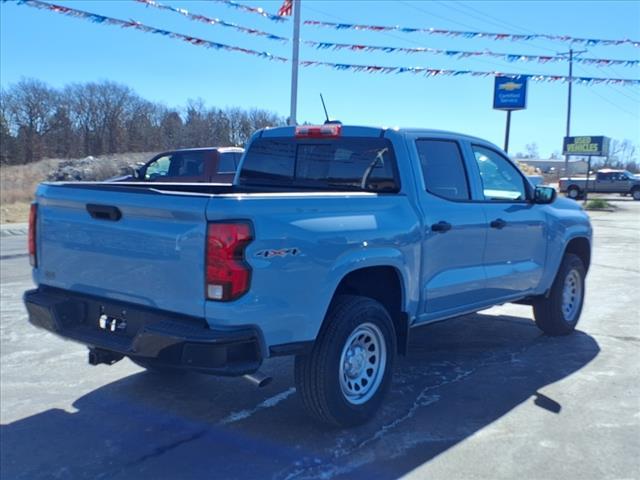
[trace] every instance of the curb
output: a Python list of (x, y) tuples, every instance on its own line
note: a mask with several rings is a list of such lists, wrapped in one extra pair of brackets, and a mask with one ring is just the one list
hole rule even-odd
[(28, 234), (28, 224), (24, 223), (18, 223), (16, 224), (4, 224), (0, 225), (0, 237), (6, 237), (24, 235)]

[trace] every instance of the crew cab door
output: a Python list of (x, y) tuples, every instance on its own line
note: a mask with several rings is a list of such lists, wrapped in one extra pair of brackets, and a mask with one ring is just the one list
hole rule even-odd
[(472, 310), (474, 305), (482, 303), (485, 296), (486, 281), (483, 264), (483, 255), (486, 237), (486, 219), (482, 203), (471, 201), (471, 191), (460, 144), (457, 140), (444, 138), (417, 138), (414, 143), (422, 174), (417, 179), (417, 196), (423, 215), (421, 294), (418, 322), (426, 322)]
[(502, 154), (488, 146), (470, 144), (482, 187), (483, 204), (487, 220), (487, 235), (483, 261), (487, 277), (486, 290), (487, 299), (496, 304), (501, 300), (516, 296), (523, 296), (537, 287), (542, 277), (545, 264), (547, 240), (547, 231), (544, 205), (535, 204), (529, 201), (529, 187), (524, 176), (516, 166)]
[(617, 191), (618, 186), (616, 181), (618, 175), (610, 172), (598, 172), (596, 175), (595, 183), (594, 187), (588, 188), (589, 191), (606, 193), (607, 192), (612, 192)]

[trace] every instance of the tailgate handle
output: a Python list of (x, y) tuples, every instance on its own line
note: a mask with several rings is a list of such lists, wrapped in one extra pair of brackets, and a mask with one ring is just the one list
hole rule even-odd
[(118, 221), (122, 217), (122, 213), (118, 208), (114, 206), (94, 204), (87, 204), (86, 209), (93, 219), (103, 220)]

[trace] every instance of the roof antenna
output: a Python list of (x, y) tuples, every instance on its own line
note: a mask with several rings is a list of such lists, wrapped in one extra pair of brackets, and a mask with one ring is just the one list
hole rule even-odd
[(324, 123), (325, 124), (340, 124), (342, 123), (338, 120), (330, 120), (328, 114), (325, 103), (323, 97), (322, 93), (320, 93), (320, 96), (324, 111), (326, 119)]
[(320, 96), (326, 119), (324, 124), (329, 123), (330, 123), (330, 121), (326, 107), (323, 97), (322, 93), (320, 93)]

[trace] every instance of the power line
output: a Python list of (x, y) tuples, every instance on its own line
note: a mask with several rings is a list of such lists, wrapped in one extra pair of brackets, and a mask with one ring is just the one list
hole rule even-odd
[[(509, 28), (517, 32), (526, 32), (532, 34), (536, 34), (532, 30), (520, 27), (509, 22), (503, 21), (487, 14), (470, 6), (462, 4), (462, 2), (448, 2), (438, 1), (442, 6), (462, 12), (462, 13), (482, 22), (491, 24), (500, 28)], [(551, 48), (528, 44), (525, 42), (519, 41), (515, 41), (515, 43), (523, 44), (527, 44), (529, 47), (541, 50), (554, 52), (555, 50)], [(474, 14), (468, 13), (450, 4), (452, 3), (457, 3), (463, 8), (469, 9), (487, 18), (488, 19), (483, 19)]]
[(613, 102), (609, 99), (607, 97), (603, 96), (595, 91), (594, 89), (588, 89), (588, 92), (589, 91), (600, 98), (619, 110), (627, 114), (632, 116), (637, 119), (638, 117), (638, 112), (631, 112), (627, 110), (619, 105)]
[(476, 27), (460, 22), (456, 21), (440, 15), (425, 10), (406, 1), (402, 0), (398, 0), (397, 2), (421, 12), (433, 17), (439, 18), (448, 22), (462, 26), (462, 27), (474, 29)]
[[(382, 31), (381, 34), (401, 41), (409, 44), (416, 45), (426, 48), (423, 42), (421, 42), (405, 37)], [(348, 22), (344, 17), (340, 17), (309, 6), (305, 4), (305, 9), (312, 11), (341, 22)], [(472, 59), (478, 62), (493, 66), (497, 66), (503, 69), (504, 64), (489, 60), (476, 58), (478, 59)], [(528, 74), (534, 74), (534, 72), (528, 68), (522, 66), (519, 68)]]
[[(529, 29), (498, 19), (495, 17), (487, 14), (475, 8), (461, 2), (457, 1), (458, 2), (451, 2), (459, 5), (463, 8), (476, 12), (478, 14), (488, 18), (490, 20), (485, 20), (485, 22), (493, 23), (494, 25), (499, 26), (498, 23), (502, 24), (502, 28), (507, 25), (507, 28), (511, 28), (516, 31), (526, 32), (531, 33), (536, 33)], [(447, 5), (447, 3), (439, 1), (440, 4)]]
[[(628, 92), (624, 92), (620, 90), (615, 86), (611, 85), (607, 85), (605, 86), (613, 92), (623, 96), (632, 101), (640, 103), (640, 98), (635, 98), (628, 94), (629, 93), (637, 93), (632, 90), (634, 89), (629, 89)], [(587, 73), (585, 74), (590, 74), (589, 71), (590, 70), (596, 70), (591, 67), (593, 66), (586, 66), (590, 69), (588, 71), (586, 67), (582, 65), (577, 66), (581, 71)], [(637, 114), (640, 116), (640, 109)]]

